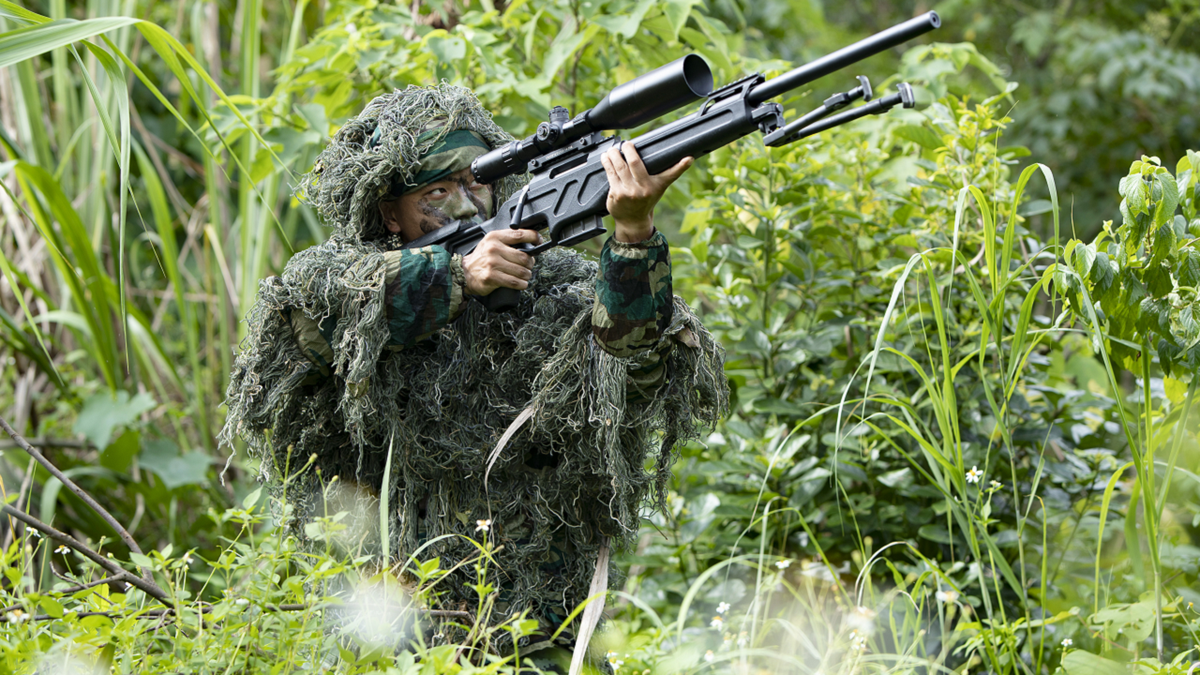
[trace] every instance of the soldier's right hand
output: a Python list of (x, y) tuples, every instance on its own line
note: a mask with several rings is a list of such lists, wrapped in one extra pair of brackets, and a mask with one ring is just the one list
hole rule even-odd
[(501, 287), (524, 290), (532, 276), (531, 271), (534, 265), (534, 257), (512, 246), (523, 243), (538, 244), (542, 239), (535, 230), (520, 229), (514, 230), (495, 230), (487, 233), (473, 252), (463, 257), (462, 261), (466, 285), (465, 292), (469, 295), (484, 296)]

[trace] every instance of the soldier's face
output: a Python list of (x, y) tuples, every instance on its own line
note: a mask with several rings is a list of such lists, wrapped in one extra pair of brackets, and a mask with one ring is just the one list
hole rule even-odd
[(476, 182), (468, 167), (440, 181), (432, 183), (392, 201), (380, 203), (379, 207), (388, 231), (399, 234), (406, 243), (458, 220), (480, 223), (490, 218), (492, 214), (492, 190), (490, 186)]

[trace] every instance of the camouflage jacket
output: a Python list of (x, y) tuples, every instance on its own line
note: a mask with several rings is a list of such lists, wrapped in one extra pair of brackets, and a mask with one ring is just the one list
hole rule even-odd
[(658, 233), (638, 245), (607, 241), (598, 264), (569, 249), (552, 249), (539, 256), (531, 283), (515, 310), (495, 315), (465, 297), (461, 260), (440, 248), (389, 251), (334, 239), (296, 254), (281, 275), (262, 280), (243, 345), (230, 377), (223, 442), (239, 436), (262, 462), (263, 477), (289, 502), (289, 524), (304, 538), (307, 523), (328, 514), (350, 512), (338, 544), (355, 555), (383, 553), (378, 504), (388, 494), (390, 555), (436, 557), (455, 572), (440, 583), (432, 605), (448, 609), (474, 609), (475, 567), (459, 563), (479, 556), (470, 539), (486, 538), (498, 551), (488, 579), (500, 591), (488, 623), (495, 625), (525, 610), (547, 634), (587, 596), (602, 549), (630, 546), (636, 536), (647, 497), (663, 498), (677, 446), (722, 416), (728, 402), (722, 350), (682, 299), (673, 296), (667, 242)]
[[(665, 352), (672, 342), (659, 340), (673, 318), (673, 294), (668, 242), (657, 230), (651, 238), (637, 243), (623, 243), (610, 236), (603, 247), (592, 315), (592, 330), (597, 343), (611, 355), (624, 358), (640, 355), (629, 367), (628, 394), (635, 399), (651, 396), (662, 381)], [(385, 302), (389, 335), (385, 348), (394, 352), (425, 340), (460, 316), (467, 305), (462, 259), (437, 246), (386, 252)], [(288, 314), (299, 345), (324, 375), (330, 374), (334, 360), (333, 327), (337, 318), (330, 316), (319, 324), (301, 312)]]

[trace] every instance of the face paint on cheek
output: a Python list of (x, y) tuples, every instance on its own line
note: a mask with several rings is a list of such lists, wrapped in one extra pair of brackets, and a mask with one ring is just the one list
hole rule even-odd
[(419, 224), (421, 230), (423, 234), (429, 234), (443, 227), (452, 223), (454, 219), (438, 208), (431, 205), (423, 200), (420, 204), (421, 218)]
[(482, 192), (479, 196), (472, 192), (468, 192), (472, 201), (476, 206), (483, 219), (486, 220), (493, 217), (493, 201), (491, 188)]
[(489, 219), (493, 216), (493, 208), (492, 191), (490, 187), (486, 187), (478, 193), (470, 189), (474, 179), (459, 181), (463, 193), (474, 207), (475, 207), (479, 222)]

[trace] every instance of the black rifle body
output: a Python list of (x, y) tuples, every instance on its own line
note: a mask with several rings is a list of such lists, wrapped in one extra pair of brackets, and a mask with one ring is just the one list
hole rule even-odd
[[(553, 246), (571, 246), (607, 232), (602, 224), (609, 187), (600, 156), (623, 139), (596, 131), (528, 162), (531, 179), (525, 189), (498, 207), (495, 217), (481, 224), (453, 223), (405, 244), (404, 249), (438, 245), (455, 254), (466, 255), (472, 252), (488, 232), (513, 228), (545, 230), (544, 243), (522, 248), (533, 255)], [(784, 126), (783, 106), (766, 100), (937, 28), (941, 22), (933, 11), (892, 27), (769, 81), (756, 73), (711, 92), (697, 112), (631, 139), (649, 174), (658, 174), (687, 157), (699, 158), (754, 132), (768, 134)], [(503, 311), (517, 305), (519, 293), (502, 287), (479, 299), (491, 310)]]
[[(463, 255), (471, 253), (488, 231), (512, 228), (519, 201), (524, 197), (520, 228), (548, 231), (548, 242), (530, 250), (535, 253), (551, 245), (572, 245), (605, 233), (601, 218), (608, 214), (606, 204), (609, 187), (606, 174), (600, 159), (603, 153), (622, 142), (619, 136), (606, 137), (595, 133), (530, 164), (531, 179), (524, 195), (518, 194), (500, 206), (495, 217), (481, 224), (451, 224), (408, 243), (405, 248), (439, 245), (453, 253)], [(633, 142), (649, 173), (658, 174), (688, 156), (698, 158), (756, 131), (772, 131), (782, 123), (782, 108), (775, 102), (751, 106), (742, 94), (742, 87), (762, 81), (760, 76), (753, 76), (714, 93), (702, 110), (639, 136)]]

